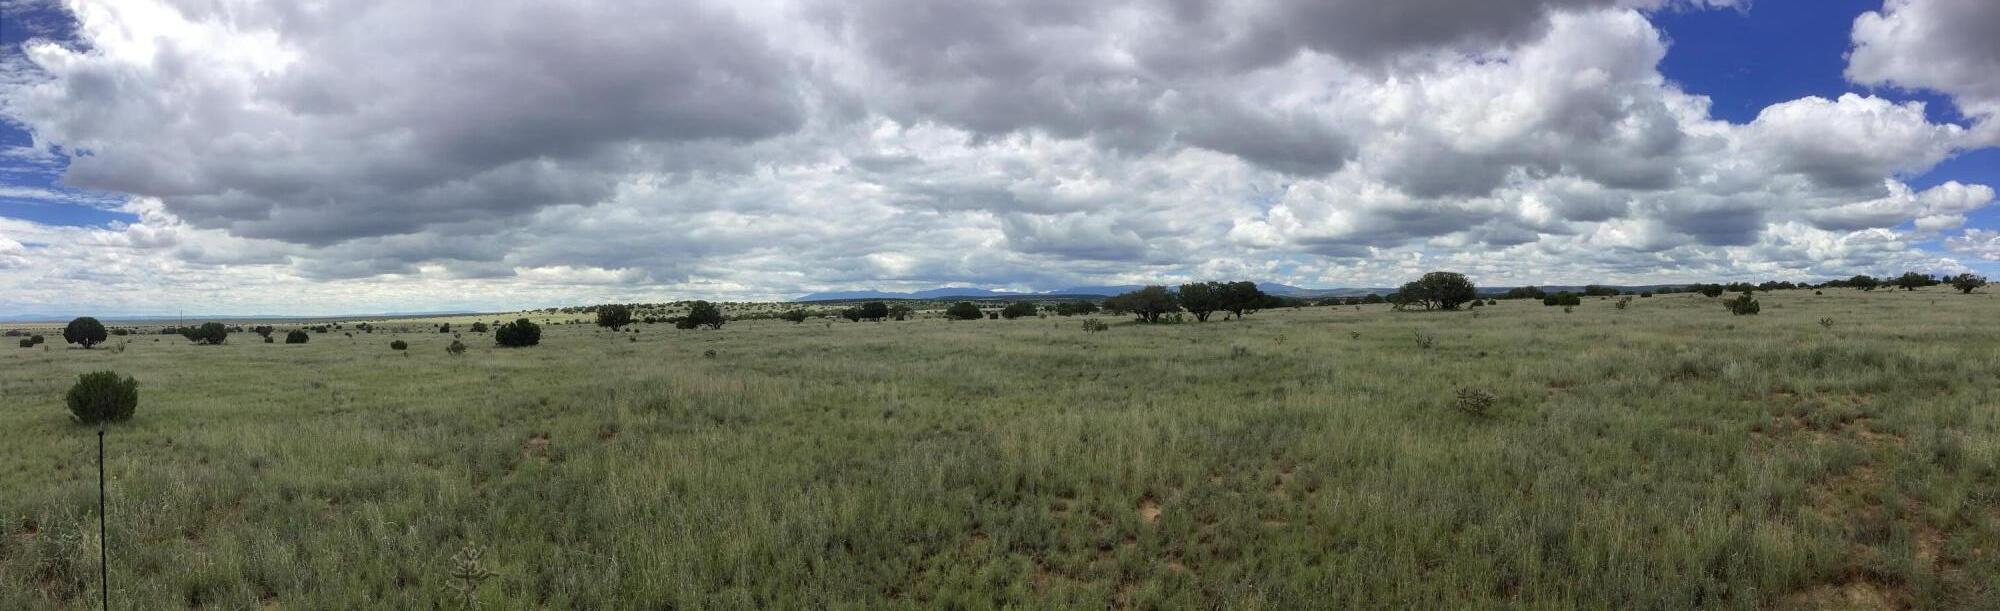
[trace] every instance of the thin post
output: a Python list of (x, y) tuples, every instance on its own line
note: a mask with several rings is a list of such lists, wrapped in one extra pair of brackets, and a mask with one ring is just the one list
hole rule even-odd
[(102, 607), (106, 611), (109, 607), (108, 562), (108, 540), (106, 536), (106, 484), (104, 459), (105, 455), (104, 444), (106, 429), (104, 424), (100, 423), (98, 434), (98, 449), (100, 517), (100, 579)]

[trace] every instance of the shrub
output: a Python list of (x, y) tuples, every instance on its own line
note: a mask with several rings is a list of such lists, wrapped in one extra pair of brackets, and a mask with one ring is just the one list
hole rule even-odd
[(267, 335), (262, 338), (264, 343), (274, 343), (274, 338)]
[(1759, 313), (1760, 309), (1758, 302), (1754, 299), (1750, 293), (1747, 292), (1734, 299), (1725, 301), (1724, 303), (1728, 310), (1734, 315), (1754, 315)]
[(1082, 327), (1085, 332), (1092, 334), (1103, 331), (1108, 330), (1109, 325), (1095, 318), (1089, 318), (1082, 321)]
[(1034, 303), (1022, 301), (1011, 303), (1000, 311), (1002, 317), (1010, 320), (1018, 318), (1035, 316), (1038, 312), (1038, 307)]
[(598, 307), (596, 324), (601, 327), (605, 327), (617, 330), (632, 323), (632, 312), (628, 306), (619, 304)]
[(461, 342), (455, 339), (451, 344), (447, 346), (447, 351), (450, 355), (457, 356), (462, 355), (466, 350), (466, 346)]
[(1076, 302), (1066, 302), (1058, 303), (1054, 309), (1056, 314), (1063, 316), (1094, 314), (1099, 310), (1099, 306), (1095, 302), (1087, 301), (1078, 301)]
[(286, 344), (303, 344), (308, 343), (310, 337), (305, 331), (296, 329), (288, 332), (285, 341)]
[(914, 312), (913, 308), (904, 304), (897, 304), (890, 307), (888, 313), (890, 318), (897, 321), (903, 321), (910, 317)]
[(66, 401), (72, 416), (79, 422), (88, 424), (129, 420), (134, 414), (138, 400), (137, 383), (129, 376), (121, 379), (115, 372), (102, 371), (81, 375), (66, 395)]
[(702, 300), (697, 300), (689, 304), (689, 314), (676, 327), (684, 329), (691, 329), (701, 326), (706, 326), (712, 329), (718, 329), (725, 324), (726, 320), (719, 307), (709, 302)]
[(495, 330), (494, 335), (497, 344), (509, 347), (524, 347), (538, 345), (541, 331), (538, 325), (525, 318), (520, 318), (513, 322), (502, 325)]
[(449, 323), (442, 323), (439, 327), (439, 333), (450, 333), (450, 327)]
[(858, 310), (859, 318), (875, 321), (879, 321), (889, 316), (889, 308), (883, 301), (870, 301), (862, 304)]
[(208, 322), (196, 327), (190, 327), (181, 330), (181, 334), (188, 339), (198, 345), (222, 345), (226, 340), (229, 331), (224, 325), (218, 322)]
[(107, 339), (107, 330), (97, 319), (90, 317), (80, 317), (71, 321), (64, 329), (63, 336), (67, 343), (78, 344), (87, 349)]
[(32, 339), (24, 338), (18, 341), (21, 348), (31, 348), (35, 346), (35, 343)]
[(1620, 310), (1628, 309), (1632, 298), (1629, 296), (1623, 296), (1614, 302), (1615, 309)]
[(1567, 292), (1561, 292), (1543, 297), (1543, 302), (1545, 306), (1577, 306), (1581, 304), (1581, 296)]
[(35, 335), (31, 335), (28, 339), (33, 342), (34, 345), (40, 345), (45, 343), (45, 337), (36, 333)]
[(391, 350), (401, 351), (406, 350), (408, 346), (406, 342), (401, 340), (395, 340), (390, 343)]
[(1491, 393), (1475, 388), (1459, 388), (1453, 405), (1457, 410), (1470, 415), (1483, 417), (1489, 414), (1495, 402), (1495, 398)]
[(477, 333), (486, 333), (489, 329), (485, 323), (481, 322), (475, 322), (470, 327), (470, 332)]
[(1713, 298), (1718, 297), (1724, 293), (1724, 287), (1716, 284), (1702, 284), (1694, 287), (1699, 293), (1707, 297)]
[(795, 323), (801, 323), (810, 317), (808, 313), (801, 309), (795, 309), (783, 313), (779, 315), (780, 319)]
[(971, 302), (961, 301), (949, 306), (945, 311), (946, 317), (951, 320), (976, 320), (984, 317), (984, 313), (980, 309), (980, 308)]

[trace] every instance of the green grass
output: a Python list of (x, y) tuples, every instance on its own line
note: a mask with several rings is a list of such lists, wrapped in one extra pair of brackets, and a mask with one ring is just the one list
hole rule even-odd
[[(1571, 313), (1521, 300), (1468, 312), (1394, 313), (1381, 306), (1267, 311), (1236, 321), (1081, 330), (1078, 318), (868, 323), (754, 321), (707, 332), (640, 324), (638, 335), (555, 325), (537, 348), (503, 349), (468, 333), (466, 356), (448, 357), (449, 334), (316, 334), (308, 345), (263, 344), (247, 333), (213, 348), (155, 335), (122, 336), (95, 350), (0, 347), (0, 608), (91, 607), (96, 599), (95, 429), (71, 423), (60, 397), (79, 373), (110, 368), (141, 381), (138, 415), (110, 432), (114, 607), (424, 608), (455, 605), (452, 555), (474, 545), (494, 575), (473, 592), (491, 608), (1063, 608), (1227, 606), (1233, 608), (1531, 608), (2000, 607), (2000, 417), (1994, 389), (2000, 375), (1999, 300), (1935, 290), (1760, 294), (1761, 316), (1729, 316), (1717, 300), (1687, 294), (1635, 299), (1626, 311), (1592, 298)], [(1453, 408), (1460, 387), (1492, 393), (1492, 414), (1474, 417)]]

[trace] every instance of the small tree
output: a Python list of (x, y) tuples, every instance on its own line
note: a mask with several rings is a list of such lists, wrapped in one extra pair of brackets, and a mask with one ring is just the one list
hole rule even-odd
[(1969, 294), (1975, 290), (1986, 285), (1987, 281), (1984, 277), (1968, 273), (1963, 273), (1950, 278), (1950, 284), (1956, 289), (1965, 294)]
[(447, 346), (447, 352), (453, 356), (460, 356), (466, 351), (466, 347), (462, 342), (455, 340)]
[(1002, 317), (1010, 320), (1018, 318), (1035, 316), (1038, 311), (1038, 307), (1034, 303), (1023, 301), (1011, 303), (1001, 310)]
[(1253, 312), (1275, 302), (1274, 298), (1261, 291), (1253, 281), (1237, 281), (1221, 285), (1222, 309), (1229, 311), (1235, 318), (1241, 318), (1248, 312)]
[(181, 330), (181, 334), (188, 339), (198, 345), (220, 345), (225, 343), (228, 333), (227, 327), (219, 322), (208, 322), (196, 327), (190, 327)]
[(489, 327), (483, 322), (475, 322), (469, 328), (470, 332), (477, 333), (485, 333), (489, 331)]
[(1920, 287), (1929, 286), (1935, 283), (1929, 276), (1915, 272), (1907, 272), (1894, 280), (1894, 285), (1907, 291), (1912, 291), (1916, 288)]
[(524, 347), (538, 345), (541, 334), (539, 326), (526, 318), (520, 318), (513, 322), (501, 325), (494, 333), (496, 343), (502, 346), (513, 347)]
[(946, 317), (951, 320), (977, 320), (985, 317), (980, 308), (971, 302), (961, 301), (949, 306), (945, 311)]
[(888, 315), (892, 320), (903, 321), (910, 317), (915, 311), (908, 305), (900, 303), (889, 307)]
[[(250, 328), (252, 332), (263, 338), (269, 339), (272, 334), (275, 330), (272, 326), (266, 325), (261, 325)], [(365, 324), (360, 326), (365, 330), (369, 327)]]
[(450, 327), (449, 323), (443, 323), (439, 325), (439, 333), (450, 333)]
[(1734, 315), (1754, 315), (1759, 313), (1760, 309), (1759, 303), (1754, 299), (1750, 293), (1746, 292), (1737, 298), (1723, 302), (1728, 310)]
[(889, 316), (889, 308), (883, 301), (870, 301), (862, 304), (859, 309), (860, 318), (878, 322)]
[(1181, 307), (1175, 294), (1167, 290), (1164, 286), (1154, 285), (1106, 299), (1105, 308), (1115, 312), (1132, 313), (1138, 320), (1149, 323), (1157, 323), (1166, 314), (1180, 311)]
[(67, 343), (78, 344), (87, 349), (106, 340), (108, 333), (105, 327), (96, 319), (92, 317), (80, 317), (71, 321), (64, 329), (63, 336)]
[(622, 303), (598, 307), (596, 322), (597, 326), (610, 328), (615, 331), (621, 330), (625, 326), (632, 323), (632, 310)]
[(690, 329), (705, 325), (711, 329), (719, 329), (726, 321), (719, 307), (709, 302), (702, 300), (691, 302), (689, 314), (680, 323), (679, 328)]
[(390, 343), (391, 350), (401, 351), (406, 350), (408, 346), (406, 342), (402, 340), (395, 340)]
[(66, 395), (66, 403), (74, 419), (80, 423), (89, 424), (124, 421), (133, 417), (138, 399), (136, 380), (128, 376), (121, 379), (114, 371), (100, 371), (81, 375)]
[(1721, 296), (1724, 292), (1724, 287), (1717, 284), (1702, 284), (1695, 287), (1699, 293), (1707, 297), (1713, 298)]
[(1456, 310), (1461, 305), (1475, 298), (1477, 289), (1467, 277), (1460, 273), (1437, 271), (1428, 273), (1417, 280), (1403, 285), (1398, 293), (1403, 303), (1421, 305), (1427, 310), (1431, 309)]
[(1197, 321), (1206, 322), (1212, 313), (1225, 308), (1224, 286), (1218, 282), (1198, 282), (1180, 285), (1178, 293), (1179, 306), (1194, 315)]
[(305, 331), (296, 329), (288, 332), (285, 341), (286, 344), (303, 344), (308, 343), (310, 337)]
[(807, 320), (810, 316), (805, 310), (799, 309), (794, 309), (780, 314), (779, 318), (797, 324)]

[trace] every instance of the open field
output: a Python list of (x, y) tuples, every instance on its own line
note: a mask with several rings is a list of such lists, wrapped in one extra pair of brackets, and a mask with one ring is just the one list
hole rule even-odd
[[(1917, 291), (1759, 292), (1763, 314), (1731, 317), (1716, 300), (1686, 293), (1633, 300), (1628, 310), (1593, 298), (1571, 312), (1522, 300), (1466, 312), (1397, 313), (1380, 306), (1265, 311), (1239, 321), (1147, 326), (1123, 322), (1087, 335), (1075, 318), (867, 323), (752, 321), (697, 332), (639, 324), (640, 334), (545, 326), (542, 346), (507, 350), (469, 333), (464, 357), (447, 356), (443, 333), (317, 334), (308, 345), (264, 344), (246, 333), (213, 347), (155, 335), (117, 337), (95, 350), (0, 347), (0, 608), (89, 607), (96, 603), (95, 429), (70, 423), (61, 395), (78, 373), (111, 368), (141, 381), (138, 417), (111, 430), (114, 607), (428, 608), (454, 605), (452, 556), (472, 544), (494, 575), (474, 591), (491, 608), (1229, 607), (1234, 608), (2000, 608), (1999, 298), (1936, 287)], [(1492, 394), (1490, 416), (1453, 408), (1461, 387)]]

